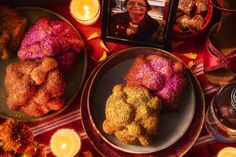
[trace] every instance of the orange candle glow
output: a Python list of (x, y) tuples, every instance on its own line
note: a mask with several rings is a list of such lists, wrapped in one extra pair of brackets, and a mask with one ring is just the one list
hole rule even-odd
[(50, 145), (51, 149), (54, 155), (58, 157), (72, 157), (76, 155), (80, 151), (81, 145), (81, 141), (79, 136), (74, 130), (70, 129), (61, 129), (59, 130), (53, 134), (52, 138), (51, 136)]
[(236, 148), (230, 147), (226, 147), (222, 149), (222, 151), (221, 149), (217, 155), (217, 157), (236, 157)]
[(87, 25), (91, 25), (97, 22), (98, 19), (100, 15), (100, 5), (99, 0), (72, 0), (70, 4), (70, 12), (73, 17), (79, 22), (82, 24)]

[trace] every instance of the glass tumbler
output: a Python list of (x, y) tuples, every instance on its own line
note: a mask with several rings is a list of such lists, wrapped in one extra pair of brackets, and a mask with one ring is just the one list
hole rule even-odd
[(213, 98), (209, 107), (206, 114), (205, 125), (205, 127), (209, 134), (211, 134), (218, 141), (220, 141), (226, 143), (235, 143), (236, 141), (236, 80), (235, 80), (220, 88), (220, 89)]

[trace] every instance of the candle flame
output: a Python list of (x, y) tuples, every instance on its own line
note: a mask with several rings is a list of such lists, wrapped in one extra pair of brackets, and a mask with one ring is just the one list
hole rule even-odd
[(84, 5), (83, 8), (85, 13), (85, 17), (88, 18), (89, 18), (89, 6), (88, 5)]
[(61, 146), (62, 149), (64, 149), (68, 146), (67, 145), (66, 143), (62, 143)]

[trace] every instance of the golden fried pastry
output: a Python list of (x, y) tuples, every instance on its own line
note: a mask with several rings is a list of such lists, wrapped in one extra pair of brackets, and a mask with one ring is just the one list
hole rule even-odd
[(200, 29), (204, 22), (204, 18), (200, 15), (196, 15), (188, 21), (188, 28), (193, 31), (195, 32)]
[(9, 7), (5, 6), (0, 6), (0, 57), (3, 59), (8, 59), (17, 49), (19, 47), (25, 31), (25, 29), (27, 22), (26, 18), (18, 13), (17, 11)]
[(103, 129), (106, 133), (110, 134), (114, 133), (117, 138), (123, 142), (130, 144), (140, 144), (145, 146), (150, 144), (150, 137), (156, 134), (158, 128), (159, 122), (159, 110), (161, 107), (161, 100), (157, 97), (152, 95), (148, 89), (144, 87), (140, 86), (123, 86), (122, 83), (114, 86), (112, 94), (108, 99), (106, 103), (105, 113), (106, 117), (105, 121), (103, 123)]
[(188, 23), (190, 19), (190, 16), (186, 15), (182, 15), (184, 16), (180, 16), (176, 18), (176, 21), (179, 26), (182, 30), (184, 30), (188, 28)]
[(193, 0), (179, 0), (178, 6), (178, 10), (179, 10), (187, 15), (190, 15), (194, 7), (195, 3), (195, 1)]
[(65, 85), (64, 81), (63, 74), (59, 71), (57, 61), (52, 58), (45, 58), (41, 60), (33, 60), (21, 61), (14, 63), (9, 64), (6, 69), (5, 85), (8, 95), (6, 101), (6, 105), (7, 103), (9, 109), (14, 110), (21, 110), (28, 115), (35, 116), (40, 116), (45, 114), (52, 110), (58, 110), (63, 107), (64, 103), (64, 98), (62, 97), (64, 93)]
[(14, 157), (17, 155), (16, 154), (25, 156), (26, 157), (46, 157), (45, 145), (41, 144), (38, 143), (34, 141), (32, 132), (30, 130), (25, 124), (11, 119), (7, 119), (4, 123), (0, 125), (0, 156), (3, 157)]

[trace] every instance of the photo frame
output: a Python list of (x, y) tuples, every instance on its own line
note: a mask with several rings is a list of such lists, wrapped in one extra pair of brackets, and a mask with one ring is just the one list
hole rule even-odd
[(102, 40), (109, 41), (141, 46), (150, 46), (165, 49), (169, 47), (170, 36), (170, 32), (174, 22), (173, 22), (178, 4), (178, 0), (103, 0), (102, 21)]

